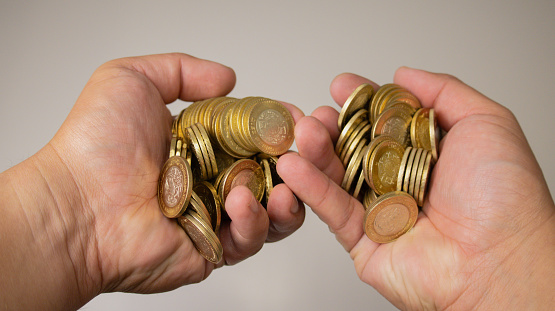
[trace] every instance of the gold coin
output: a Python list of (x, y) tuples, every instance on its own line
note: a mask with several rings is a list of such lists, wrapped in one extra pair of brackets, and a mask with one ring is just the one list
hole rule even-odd
[(403, 179), (402, 191), (407, 192), (408, 192), (410, 183), (410, 176), (416, 153), (417, 153), (417, 148), (412, 148), (411, 150), (406, 164), (405, 171)]
[(221, 222), (221, 206), (222, 204), (216, 190), (213, 185), (205, 181), (203, 181), (194, 185), (193, 190), (204, 204), (209, 213), (211, 221), (211, 225), (214, 232), (218, 235)]
[(364, 137), (368, 137), (371, 130), (371, 126), (369, 123), (368, 125), (361, 129), (361, 130), (354, 138), (349, 147), (344, 150), (344, 154), (342, 158), (341, 158), (345, 166), (349, 162), (352, 156), (355, 149), (361, 144), (367, 144), (367, 139)]
[(171, 132), (172, 130), (172, 136), (176, 136), (177, 138), (178, 130), (178, 119), (179, 115), (177, 116), (173, 116), (172, 127)]
[(363, 159), (363, 169), (366, 181), (371, 188), (373, 188), (372, 175), (372, 169), (369, 164), (370, 163), (370, 159), (375, 150), (378, 145), (385, 141), (393, 141), (395, 140), (391, 137), (387, 136), (378, 136), (378, 137), (374, 139), (370, 142), (368, 150), (365, 155)]
[(372, 202), (366, 210), (364, 220), (364, 230), (367, 236), (373, 241), (379, 243), (387, 243), (395, 240), (410, 230), (414, 225), (417, 219), (418, 213), (418, 207), (414, 198), (406, 193), (399, 191), (394, 191), (382, 195)]
[(372, 188), (368, 188), (364, 194), (363, 201), (363, 206), (366, 211), (370, 205), (379, 197), (377, 195)]
[[(195, 123), (190, 127), (193, 131), (196, 138), (200, 147), (201, 154), (204, 159), (204, 164), (206, 168), (206, 179), (211, 179), (214, 175), (212, 167), (212, 160), (208, 151), (207, 145), (211, 145), (208, 137), (203, 136), (200, 130), (200, 127), (204, 128), (201, 123)], [(208, 142), (205, 140), (208, 139)]]
[(358, 199), (360, 193), (363, 193), (365, 188), (367, 188), (367, 183), (365, 182), (364, 173), (362, 170), (359, 170), (358, 179), (354, 189), (352, 193), (352, 196)]
[(177, 135), (174, 135), (171, 140), (170, 144), (169, 157), (170, 158), (174, 156), (175, 156), (175, 151), (177, 140)]
[(396, 190), (398, 191), (402, 191), (403, 184), (404, 178), (406, 171), (408, 159), (411, 152), (413, 148), (409, 146), (405, 150), (405, 152), (401, 161), (401, 163), (398, 175), (397, 182)]
[(438, 152), (439, 142), (441, 138), (441, 129), (438, 127), (434, 109), (432, 108), (429, 112), (429, 124), (430, 142), (430, 146), (433, 160), (437, 162), (438, 156)]
[(420, 187), (422, 179), (423, 168), (425, 164), (426, 160), (428, 156), (431, 152), (427, 150), (423, 150), (419, 161), (418, 166), (416, 173), (415, 186), (414, 184), (413, 196), (417, 202), (418, 204), (418, 196), (420, 191)]
[(377, 107), (376, 108), (376, 117), (376, 121), (379, 117), (387, 107), (389, 103), (390, 98), (391, 98), (396, 95), (401, 94), (406, 91), (398, 86), (396, 87), (398, 88), (392, 88), (386, 91), (383, 95), (380, 102), (379, 102)]
[(365, 108), (370, 102), (374, 91), (372, 86), (368, 84), (362, 84), (356, 88), (347, 99), (344, 104), (340, 112), (338, 119), (338, 129), (341, 130), (346, 123), (350, 118), (353, 115), (358, 111)]
[(220, 125), (221, 133), (217, 133), (217, 135), (221, 135), (222, 139), (222, 143), (228, 147), (234, 157), (241, 158), (245, 158), (253, 155), (257, 152), (252, 150), (247, 150), (239, 146), (235, 140), (232, 134), (231, 127), (231, 121), (233, 105), (229, 105), (222, 111), (220, 119)]
[(356, 149), (351, 160), (348, 164), (346, 170), (341, 186), (345, 191), (350, 192), (351, 185), (355, 178), (358, 174), (360, 170), (361, 166), (362, 160), (367, 151), (368, 146), (364, 144), (360, 144)]
[[(417, 116), (415, 126), (415, 134), (416, 144), (418, 148), (422, 148), (427, 150), (431, 150), (430, 131), (429, 108), (422, 108), (417, 111), (418, 112), (414, 115)], [(414, 116), (413, 119), (414, 122)], [(412, 132), (412, 127), (411, 130)]]
[(268, 99), (264, 99), (263, 101), (259, 102), (247, 113), (248, 119), (248, 133), (254, 145), (262, 152), (272, 155), (279, 155), (285, 153), (292, 146), (294, 139), (294, 121), (290, 112), (280, 103), (276, 101)]
[(179, 223), (192, 241), (195, 247), (204, 258), (210, 262), (215, 263), (220, 262), (223, 256), (223, 248), (217, 236), (209, 227), (210, 225), (204, 222), (204, 221), (196, 212), (192, 211), (191, 213), (188, 213), (178, 219)]
[(345, 125), (341, 131), (338, 139), (336, 143), (335, 151), (338, 156), (343, 149), (348, 139), (352, 134), (356, 127), (363, 121), (368, 119), (368, 113), (366, 109), (361, 109), (354, 114)]
[(166, 161), (162, 169), (159, 180), (158, 189), (158, 202), (161, 210), (164, 215), (169, 218), (174, 218), (178, 217), (184, 213), (189, 203), (192, 192), (192, 185), (193, 181), (191, 169), (188, 163), (183, 158), (174, 156)]
[(396, 95), (390, 98), (390, 101), (401, 101), (406, 103), (413, 107), (414, 109), (418, 109), (422, 107), (420, 102), (417, 97), (408, 91), (404, 92)]
[(259, 164), (260, 164), (264, 172), (265, 188), (265, 195), (264, 197), (266, 204), (269, 200), (270, 195), (273, 188), (272, 174), (269, 163), (267, 159), (262, 159)]
[(215, 176), (219, 175), (233, 164), (236, 160), (237, 159), (233, 157), (224, 151), (220, 149), (214, 149), (214, 151), (216, 163), (218, 174)]
[(283, 183), (283, 181), (277, 172), (277, 168), (278, 158), (275, 156), (270, 155), (263, 153), (258, 153), (256, 157), (259, 164), (263, 159), (267, 160), (269, 165), (272, 177), (272, 182), (274, 186), (278, 184)]
[(371, 129), (371, 125), (368, 121), (364, 121), (360, 125), (365, 125), (354, 130), (353, 135), (348, 139), (345, 147), (339, 157), (342, 161), (343, 165), (346, 166), (352, 154), (360, 142), (364, 137), (369, 135)]
[(427, 192), (427, 188), (429, 179), (430, 177), (432, 164), (432, 160), (433, 156), (429, 153), (424, 164), (420, 186), (420, 187), (418, 195), (417, 203), (419, 206), (423, 206), (425, 200), (425, 196)]
[(177, 122), (177, 134), (178, 138), (179, 138), (183, 139), (184, 137), (183, 129), (182, 125), (183, 119), (183, 115), (185, 111), (185, 109), (183, 109), (178, 116), (177, 119), (176, 124)]
[(391, 101), (388, 105), (387, 109), (392, 108), (399, 108), (405, 110), (409, 115), (413, 116), (417, 109), (412, 106), (409, 104), (403, 101), (397, 100)]
[(420, 164), (420, 159), (424, 150), (425, 149), (419, 148), (417, 148), (413, 163), (411, 168), (409, 185), (408, 190), (408, 194), (414, 196), (414, 188), (417, 177), (417, 173), (419, 162)]
[(247, 123), (248, 121), (245, 115), (245, 112), (248, 107), (256, 102), (256, 98), (250, 97), (240, 99), (240, 100), (236, 102), (235, 107), (233, 108), (231, 113), (232, 115), (230, 119), (231, 123), (231, 129), (233, 132), (233, 136), (238, 145), (247, 150), (253, 150), (257, 148), (249, 141), (248, 135), (245, 131), (243, 123)]
[(264, 193), (264, 174), (262, 169), (256, 161), (249, 159), (242, 159), (235, 162), (226, 172), (221, 181), (220, 187), (221, 191), (220, 196), (225, 205), (225, 201), (230, 191), (237, 186), (242, 185), (250, 189), (256, 199), (260, 202)]
[(380, 87), (376, 92), (371, 101), (370, 105), (368, 109), (370, 122), (373, 124), (377, 118), (378, 116), (378, 111), (383, 95), (392, 89), (398, 89), (399, 87), (398, 85), (391, 83), (389, 84), (385, 84)]
[(402, 145), (406, 147), (410, 144), (409, 129), (412, 120), (412, 116), (406, 112), (403, 108), (389, 108), (381, 114), (373, 125), (371, 133), (371, 138), (373, 139), (378, 136), (383, 135), (388, 135), (394, 138)]
[(377, 146), (370, 158), (369, 162), (369, 166), (371, 169), (371, 178), (374, 191), (379, 195), (389, 192), (395, 191), (397, 182), (398, 172), (405, 149), (401, 144), (394, 140), (389, 140), (381, 143)]
[(201, 180), (208, 180), (208, 175), (205, 160), (201, 146), (192, 128), (188, 127), (186, 130), (188, 142), (188, 144), (191, 148), (199, 165), (198, 168), (200, 172), (200, 176)]
[(178, 139), (176, 143), (175, 150), (175, 156), (181, 157), (182, 151), (182, 147), (183, 141), (180, 139)]
[(199, 196), (193, 190), (188, 211), (194, 211), (198, 213), (204, 220), (207, 224), (211, 224), (212, 222), (211, 216), (208, 210), (203, 202)]

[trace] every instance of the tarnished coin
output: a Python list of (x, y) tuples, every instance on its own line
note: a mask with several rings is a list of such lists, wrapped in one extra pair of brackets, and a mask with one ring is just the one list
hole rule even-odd
[(395, 240), (404, 234), (412, 228), (417, 220), (418, 212), (418, 207), (414, 198), (405, 192), (399, 191), (394, 191), (382, 195), (372, 202), (366, 210), (364, 220), (364, 230), (367, 236), (373, 241), (379, 243), (387, 243)]
[(284, 105), (276, 101), (268, 99), (262, 101), (257, 103), (251, 110), (246, 112), (248, 123), (247, 122), (248, 133), (254, 145), (262, 152), (272, 155), (280, 155), (289, 150), (293, 143), (294, 139), (294, 121), (290, 112), (286, 109)]
[(401, 144), (394, 140), (388, 140), (379, 144), (371, 156), (368, 164), (370, 168), (373, 188), (375, 192), (379, 195), (396, 190), (398, 172), (405, 149)]
[(216, 190), (213, 185), (205, 181), (203, 181), (194, 185), (193, 190), (198, 196), (202, 201), (207, 209), (211, 217), (211, 225), (217, 236), (218, 234), (221, 222), (221, 206), (222, 204)]
[(184, 213), (189, 203), (191, 197), (193, 180), (191, 168), (187, 162), (181, 157), (174, 156), (166, 161), (162, 169), (159, 180), (158, 189), (158, 200), (159, 206), (163, 214), (169, 218), (174, 218), (178, 217)]
[(374, 91), (372, 86), (368, 84), (362, 84), (356, 88), (347, 99), (344, 104), (340, 112), (338, 119), (338, 127), (340, 131), (343, 128), (349, 119), (358, 111), (367, 107), (371, 101), (372, 97)]
[(256, 199), (260, 202), (264, 193), (265, 187), (264, 174), (262, 169), (256, 161), (249, 159), (242, 159), (235, 162), (231, 167), (226, 170), (225, 174), (220, 182), (219, 188), (219, 193), (223, 203), (225, 203), (227, 196), (232, 189), (240, 185), (246, 186), (252, 192)]
[(205, 259), (215, 264), (221, 261), (223, 254), (223, 248), (218, 238), (207, 223), (206, 224), (196, 212), (192, 211), (177, 219), (179, 223), (192, 241), (195, 247)]

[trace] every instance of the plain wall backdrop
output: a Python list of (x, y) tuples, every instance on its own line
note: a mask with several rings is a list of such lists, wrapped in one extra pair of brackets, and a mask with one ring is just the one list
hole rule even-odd
[[(0, 172), (32, 155), (49, 141), (63, 122), (88, 79), (96, 67), (111, 59), (128, 56), (170, 52), (183, 52), (222, 63), (235, 69), (238, 82), (231, 97), (262, 96), (294, 103), (308, 115), (319, 105), (335, 105), (329, 94), (329, 84), (337, 74), (348, 71), (363, 75), (381, 84), (392, 82), (394, 71), (403, 65), (452, 74), (511, 109), (519, 121), (539, 162), (551, 190), (555, 189), (554, 99), (555, 71), (555, 5), (554, 1), (313, 1), (115, 1), (0, 1)], [(308, 209), (304, 226), (290, 237), (278, 243), (268, 244), (255, 256), (235, 266), (218, 269), (204, 282), (183, 287), (170, 292), (151, 295), (116, 293), (100, 295), (81, 309), (86, 310), (223, 310), (395, 310), (393, 306), (373, 289), (359, 280), (349, 256), (337, 242), (326, 226)], [(168, 107), (175, 114), (189, 104), (177, 101)]]

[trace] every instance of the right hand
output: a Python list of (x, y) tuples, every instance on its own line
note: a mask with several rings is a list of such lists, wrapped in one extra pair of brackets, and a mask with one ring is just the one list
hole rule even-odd
[[(400, 67), (395, 76), (394, 82), (406, 88), (421, 100), (423, 107), (431, 107), (435, 109), (440, 126), (448, 132), (440, 144), (439, 159), (433, 170), (426, 201), (413, 229), (392, 243), (380, 245), (368, 239), (362, 228), (364, 209), (361, 204), (338, 186), (344, 174), (344, 169), (334, 151), (334, 145), (339, 135), (337, 127), (338, 112), (330, 107), (320, 107), (309, 117), (301, 118), (296, 127), (296, 139), (299, 155), (292, 153), (283, 156), (278, 163), (278, 171), (287, 185), (302, 200), (327, 224), (350, 255), (360, 278), (374, 287), (397, 307), (404, 309), (507, 309), (539, 309), (553, 307), (555, 242), (555, 207), (541, 170), (514, 116), (509, 110), (487, 98), (452, 76)], [(352, 74), (344, 74), (337, 77), (331, 85), (331, 96), (341, 106), (353, 90), (360, 84), (373, 82)]]

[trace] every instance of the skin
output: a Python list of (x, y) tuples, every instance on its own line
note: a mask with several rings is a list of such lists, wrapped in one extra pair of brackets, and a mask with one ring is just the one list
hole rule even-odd
[[(278, 162), (278, 172), (290, 189), (324, 221), (351, 257), (360, 279), (376, 289), (397, 307), (406, 310), (549, 310), (555, 305), (553, 294), (555, 290), (555, 206), (541, 170), (514, 115), (506, 108), (494, 102), (452, 76), (402, 67), (395, 73), (394, 82), (406, 88), (420, 99), (423, 107), (435, 108), (440, 126), (448, 132), (440, 144), (438, 161), (433, 170), (425, 203), (413, 229), (395, 241), (387, 244), (377, 244), (366, 237), (362, 227), (364, 212), (363, 206), (339, 187), (345, 171), (333, 148), (339, 134), (337, 127), (338, 112), (333, 107), (319, 107), (312, 114), (298, 121), (295, 132), (299, 152), (286, 154)], [(377, 89), (377, 84), (355, 74), (342, 74), (335, 78), (330, 87), (332, 98), (341, 106), (353, 90), (362, 83), (370, 83)]]
[[(232, 90), (236, 79), (234, 71), (222, 65), (183, 54), (165, 54), (114, 60), (103, 65), (94, 72), (64, 123), (51, 141), (32, 157), (0, 174), (0, 276), (0, 310), (75, 310), (100, 293), (115, 291), (149, 293), (171, 290), (183, 285), (202, 281), (217, 267), (235, 264), (258, 252), (264, 243), (283, 239), (300, 227), (304, 219), (304, 208), (285, 184), (277, 186), (269, 199), (267, 212), (246, 187), (237, 187), (231, 191), (226, 202), (226, 210), (231, 220), (221, 224), (220, 237), (224, 250), (224, 259), (216, 266), (201, 257), (186, 234), (175, 221), (165, 218), (160, 211), (157, 202), (157, 188), (159, 173), (168, 155), (171, 132), (172, 117), (165, 105), (176, 100), (194, 101), (227, 94)], [(292, 105), (284, 103), (297, 121), (304, 115)]]

